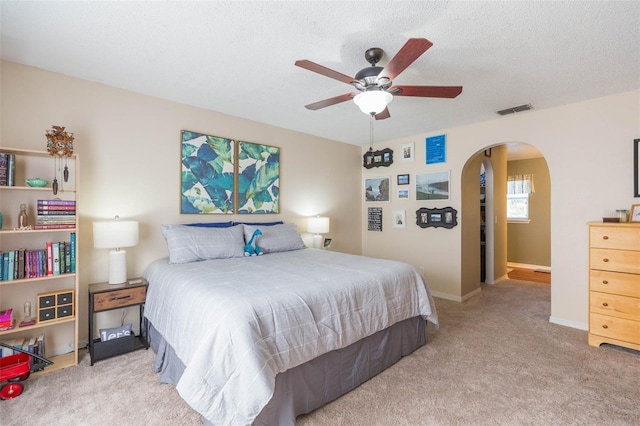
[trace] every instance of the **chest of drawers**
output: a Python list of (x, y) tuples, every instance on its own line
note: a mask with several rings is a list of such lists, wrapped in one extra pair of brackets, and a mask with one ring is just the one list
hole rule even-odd
[(589, 228), (589, 330), (588, 339), (590, 345), (595, 346), (606, 343), (640, 350), (640, 223), (590, 223)]

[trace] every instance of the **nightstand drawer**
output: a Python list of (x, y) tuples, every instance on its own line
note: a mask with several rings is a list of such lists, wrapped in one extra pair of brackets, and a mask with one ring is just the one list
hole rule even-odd
[(136, 305), (144, 303), (146, 298), (146, 286), (141, 286), (139, 287), (127, 288), (93, 294), (93, 302), (94, 312)]

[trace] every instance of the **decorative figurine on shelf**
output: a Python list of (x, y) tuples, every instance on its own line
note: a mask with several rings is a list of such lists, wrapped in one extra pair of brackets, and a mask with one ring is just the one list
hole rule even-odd
[(71, 156), (73, 153), (73, 148), (74, 134), (69, 132), (65, 131), (65, 127), (53, 125), (51, 130), (46, 131), (47, 143), (47, 150), (51, 156), (54, 156), (54, 178), (52, 184), (53, 193), (56, 195), (58, 191), (58, 185), (57, 174), (60, 170), (61, 160), (64, 156), (65, 161), (63, 176), (63, 181), (68, 183), (69, 173), (66, 158)]
[(30, 326), (35, 324), (35, 320), (31, 316), (31, 303), (27, 300), (24, 304), (24, 317), (23, 321), (19, 324), (19, 328), (20, 327)]
[(20, 211), (18, 217), (18, 229), (27, 229), (28, 225), (28, 215), (26, 209), (26, 204), (20, 204)]

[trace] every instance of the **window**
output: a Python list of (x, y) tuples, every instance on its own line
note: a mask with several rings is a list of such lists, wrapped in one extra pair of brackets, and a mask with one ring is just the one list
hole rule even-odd
[(507, 194), (507, 219), (510, 220), (520, 221), (529, 219), (529, 194)]
[(529, 223), (529, 195), (534, 192), (533, 181), (533, 174), (524, 174), (522, 175), (507, 176), (507, 220), (511, 222), (520, 222)]

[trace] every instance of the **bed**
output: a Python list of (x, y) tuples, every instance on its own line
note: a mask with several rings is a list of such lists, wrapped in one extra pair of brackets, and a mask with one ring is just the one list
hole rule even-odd
[(294, 424), (297, 415), (311, 411), (347, 392), (426, 343), (426, 320), (437, 326), (437, 315), (430, 291), (414, 268), (405, 263), (306, 248), (294, 226), (280, 225), (263, 228), (258, 242), (266, 254), (247, 257), (243, 255), (244, 244), (255, 231), (253, 226), (240, 225), (222, 229), (190, 229), (184, 226), (162, 226), (169, 248), (169, 257), (156, 260), (147, 267), (143, 275), (149, 283), (144, 315), (148, 325), (151, 346), (156, 353), (156, 370), (161, 372), (160, 380), (174, 385), (183, 399), (203, 416), (203, 423), (217, 425)]

